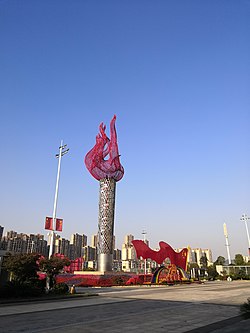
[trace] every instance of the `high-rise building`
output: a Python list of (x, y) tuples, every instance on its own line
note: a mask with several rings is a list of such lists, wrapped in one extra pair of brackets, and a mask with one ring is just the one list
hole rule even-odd
[(212, 253), (211, 249), (203, 249), (202, 252), (203, 250), (203, 255), (205, 255), (207, 259), (207, 266), (209, 266), (213, 264)]
[(96, 261), (97, 259), (97, 255), (96, 248), (94, 247), (89, 246), (85, 246), (84, 248), (84, 252), (83, 254), (84, 260), (85, 262), (92, 261)]
[(47, 241), (44, 239), (38, 239), (37, 242), (37, 253), (41, 254), (45, 257), (48, 257), (49, 251), (48, 244), (47, 246)]
[(122, 258), (122, 270), (126, 271), (124, 272), (129, 272), (134, 270), (137, 266), (136, 260), (137, 262), (136, 254), (132, 241), (134, 240), (134, 236), (130, 234), (131, 235), (126, 235), (124, 239), (125, 242), (122, 245), (121, 260)]
[(7, 246), (7, 239), (6, 241), (3, 237), (2, 240), (0, 242), (0, 250), (5, 250), (6, 252)]
[(15, 253), (38, 253), (44, 255), (42, 256), (47, 256), (48, 254), (47, 240), (44, 240), (44, 235), (38, 234), (30, 234), (18, 233), (14, 231), (8, 231), (6, 235), (6, 236), (2, 237), (2, 240), (0, 246), (1, 249)]
[(95, 234), (96, 235), (92, 235), (91, 240), (91, 247), (97, 247), (97, 235)]
[(70, 253), (70, 241), (64, 238), (59, 237), (55, 239), (55, 253), (62, 254), (66, 257), (68, 257), (69, 259)]
[(70, 259), (75, 259), (83, 256), (83, 249), (86, 245), (87, 247), (87, 236), (83, 234), (81, 235), (77, 233), (71, 235), (70, 244), (71, 245), (75, 245), (73, 246), (75, 247), (71, 246), (71, 255)]
[(30, 234), (28, 235), (23, 235), (23, 237), (22, 238), (26, 240), (26, 253), (38, 253), (43, 255), (46, 256), (48, 255), (47, 241), (45, 240), (44, 239), (44, 235), (38, 234)]
[(113, 259), (116, 260), (121, 260), (122, 251), (120, 249), (116, 249), (115, 248), (114, 253)]
[(87, 245), (87, 235), (84, 235), (83, 233), (82, 238), (83, 236), (82, 247), (88, 246)]
[(132, 244), (133, 239), (134, 241), (134, 236), (130, 234), (128, 235), (126, 235), (124, 239), (124, 244), (128, 245), (126, 246), (131, 246)]
[(16, 237), (12, 239), (11, 238), (8, 244), (7, 251), (11, 251), (17, 253), (26, 253), (27, 249), (27, 243), (26, 239), (21, 238), (17, 237)]
[(0, 225), (0, 242), (2, 240), (4, 227)]
[(17, 232), (16, 232), (12, 230), (10, 231), (8, 231), (6, 235), (7, 240), (8, 239), (12, 239), (17, 236)]
[(136, 257), (135, 249), (134, 248), (132, 242), (134, 240), (134, 236), (130, 234), (131, 235), (126, 235), (124, 239), (124, 243), (122, 245), (122, 259), (123, 261), (130, 260), (134, 260)]
[(69, 253), (70, 241), (64, 238), (61, 238), (61, 252), (59, 252), (67, 257), (69, 257)]
[(119, 249), (114, 249), (113, 260), (113, 270), (116, 271), (122, 271), (122, 264), (121, 255), (122, 251)]
[[(198, 264), (199, 267), (201, 267), (201, 259), (202, 257), (206, 257), (207, 261), (207, 266), (209, 266), (213, 264), (212, 253), (211, 249), (194, 248), (192, 249), (189, 245), (188, 248), (188, 252), (187, 263), (194, 263)], [(183, 249), (181, 248), (175, 250), (178, 252), (179, 252)]]
[(71, 260), (75, 260), (77, 258), (76, 253), (76, 246), (74, 244), (70, 244), (69, 247), (69, 254), (68, 258)]

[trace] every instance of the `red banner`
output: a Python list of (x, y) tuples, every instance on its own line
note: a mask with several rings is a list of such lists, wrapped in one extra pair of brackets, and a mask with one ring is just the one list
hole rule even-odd
[(63, 219), (58, 219), (60, 218), (56, 219), (56, 231), (62, 231), (63, 221)]
[(45, 229), (49, 230), (53, 230), (53, 218), (51, 217), (46, 217), (45, 224)]

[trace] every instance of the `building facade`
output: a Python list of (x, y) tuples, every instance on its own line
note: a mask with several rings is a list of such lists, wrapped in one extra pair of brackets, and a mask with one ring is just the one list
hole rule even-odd
[(3, 235), (4, 227), (0, 225), (0, 242), (2, 239)]
[(77, 233), (71, 235), (70, 244), (70, 248), (69, 259), (74, 260), (74, 259), (82, 257), (84, 252), (84, 247), (87, 246), (87, 236), (83, 234), (81, 235)]

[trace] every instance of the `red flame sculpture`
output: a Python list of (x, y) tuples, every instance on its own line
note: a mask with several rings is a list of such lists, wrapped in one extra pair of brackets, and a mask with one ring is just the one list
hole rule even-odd
[(185, 248), (180, 252), (175, 252), (173, 248), (168, 244), (164, 242), (163, 241), (159, 242), (160, 247), (160, 251), (155, 251), (148, 247), (149, 246), (143, 242), (145, 241), (139, 240), (133, 240), (132, 243), (134, 245), (138, 259), (140, 256), (144, 259), (151, 259), (155, 261), (159, 264), (162, 264), (165, 259), (169, 258), (171, 262), (171, 264), (175, 264), (176, 266), (181, 268), (186, 271), (187, 257), (188, 250), (189, 249)]
[[(86, 154), (85, 159), (85, 164), (87, 168), (93, 177), (99, 181), (100, 180), (106, 178), (112, 178), (116, 181), (121, 180), (124, 174), (124, 170), (120, 162), (118, 149), (116, 129), (115, 128), (116, 115), (115, 114), (110, 123), (110, 140), (107, 136), (105, 132), (106, 126), (102, 123), (100, 124), (99, 129), (100, 133), (96, 137), (96, 143), (94, 147)], [(108, 156), (107, 160), (105, 158)]]

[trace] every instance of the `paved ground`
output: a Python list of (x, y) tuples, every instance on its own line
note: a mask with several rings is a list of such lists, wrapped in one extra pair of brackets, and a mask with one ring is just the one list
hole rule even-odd
[(100, 294), (96, 297), (86, 297), (70, 300), (32, 302), (0, 306), (0, 333), (19, 332), (46, 332), (51, 333), (108, 332), (156, 332), (179, 333), (184, 332), (201, 333), (212, 332), (217, 333), (250, 332), (250, 320), (243, 320), (239, 315), (239, 305), (246, 301), (250, 294), (250, 282), (244, 281), (236, 282), (210, 282), (199, 285), (195, 284), (179, 286), (163, 287), (127, 287), (92, 289), (80, 288), (77, 292), (83, 292), (87, 291), (92, 294)]

